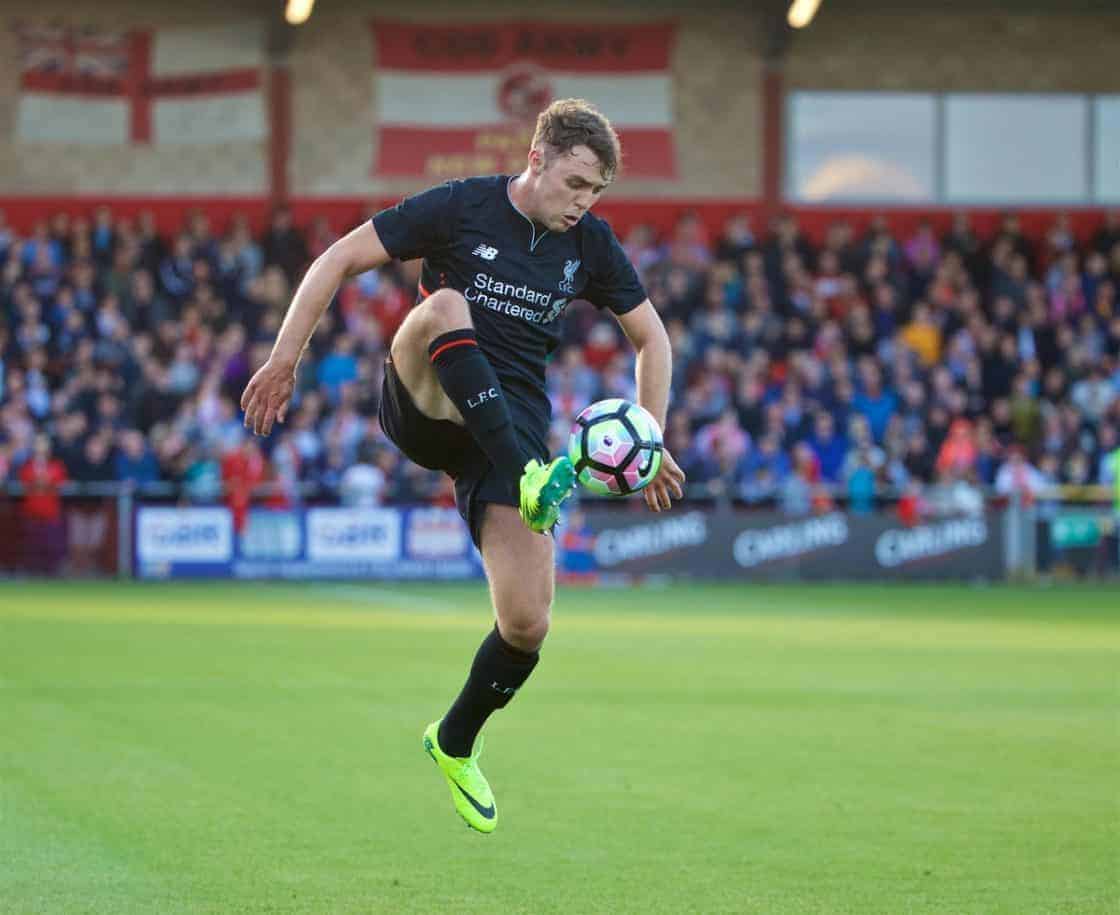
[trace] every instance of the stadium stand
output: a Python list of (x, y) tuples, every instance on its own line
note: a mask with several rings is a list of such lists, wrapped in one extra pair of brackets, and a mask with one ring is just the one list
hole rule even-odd
[[(1029, 496), (1050, 484), (1109, 484), (1120, 431), (1120, 213), (1110, 213), (1092, 237), (1077, 238), (1062, 214), (1042, 237), (1027, 238), (1010, 212), (992, 237), (978, 238), (964, 213), (942, 234), (927, 223), (898, 238), (880, 218), (858, 235), (843, 217), (830, 224), (821, 245), (810, 242), (788, 214), (760, 234), (747, 214), (732, 216), (718, 234), (686, 211), (668, 233), (638, 223), (623, 239), (669, 329), (676, 356), (668, 443), (689, 476), (691, 495), (781, 505), (789, 514), (811, 513), (842, 499), (857, 509), (885, 490), (904, 497), (903, 511), (934, 511), (940, 499), (966, 506), (980, 488)], [(258, 237), (238, 214), (218, 228), (203, 210), (193, 211), (174, 235), (159, 234), (152, 216), (120, 217), (104, 206), (89, 218), (58, 212), (21, 235), (0, 219), (0, 480), (50, 488), (60, 481), (123, 481), (199, 503), (223, 498), (240, 513), (256, 498), (279, 506), (312, 499), (355, 505), (451, 500), (445, 481), (398, 459), (376, 424), (384, 347), (413, 301), (416, 265), (396, 265), (357, 277), (340, 291), (302, 366), (297, 402), (285, 427), (261, 445), (244, 435), (237, 404), (243, 385), (264, 358), (301, 272), (335, 237), (325, 218), (299, 228), (282, 208)], [(550, 374), (557, 450), (574, 413), (598, 397), (634, 395), (631, 356), (613, 322), (588, 307), (574, 306)], [(31, 509), (52, 518), (49, 497)]]

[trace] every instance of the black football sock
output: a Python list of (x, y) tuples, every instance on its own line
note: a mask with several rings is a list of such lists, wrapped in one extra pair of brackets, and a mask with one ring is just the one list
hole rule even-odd
[(475, 739), (487, 719), (492, 712), (507, 705), (538, 663), (540, 652), (524, 652), (508, 644), (501, 636), (496, 626), (483, 641), (476, 654), (466, 683), (440, 724), (438, 735), (439, 746), (444, 752), (457, 757), (466, 757), (470, 755)]
[(429, 347), (429, 355), (443, 389), (462, 415), (467, 429), (494, 466), (515, 491), (526, 461), (516, 436), (509, 408), (494, 369), (479, 347), (473, 330), (467, 328), (446, 333), (433, 340)]

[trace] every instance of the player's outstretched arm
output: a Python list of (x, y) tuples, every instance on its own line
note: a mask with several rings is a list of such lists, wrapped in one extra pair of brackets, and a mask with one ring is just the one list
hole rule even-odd
[[(666, 427), (667, 408), (671, 378), (671, 350), (669, 338), (662, 322), (651, 302), (647, 298), (641, 305), (616, 318), (637, 353), (636, 376), (639, 404), (652, 414), (664, 431)], [(648, 507), (656, 512), (670, 509), (672, 498), (682, 499), (685, 476), (667, 449), (663, 453), (661, 466), (657, 475), (643, 491)]]
[(344, 280), (387, 263), (390, 259), (373, 225), (367, 222), (334, 243), (314, 261), (297, 289), (283, 322), (269, 359), (252, 377), (241, 399), (241, 406), (245, 413), (244, 425), (258, 435), (269, 435), (275, 420), (284, 421), (295, 383), (298, 364), (318, 322)]

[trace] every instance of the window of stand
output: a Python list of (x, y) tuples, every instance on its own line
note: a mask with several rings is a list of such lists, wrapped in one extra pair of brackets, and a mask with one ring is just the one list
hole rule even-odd
[(1094, 146), (1093, 153), (1095, 198), (1100, 203), (1120, 204), (1120, 95), (1097, 96), (1094, 100)]
[(930, 202), (936, 199), (935, 148), (935, 97), (912, 93), (797, 92), (790, 95), (788, 110), (789, 140), (787, 195), (796, 200), (806, 202), (877, 201), (907, 203)]
[(1120, 95), (974, 93), (830, 92), (794, 91), (787, 98), (786, 197), (802, 203), (892, 203), (1088, 205), (1120, 203)]
[(1062, 95), (968, 94), (946, 94), (942, 141), (945, 166), (945, 201), (952, 203), (1087, 203), (1090, 198), (1088, 159), (1086, 149), (1089, 121), (1089, 102), (1086, 96)]

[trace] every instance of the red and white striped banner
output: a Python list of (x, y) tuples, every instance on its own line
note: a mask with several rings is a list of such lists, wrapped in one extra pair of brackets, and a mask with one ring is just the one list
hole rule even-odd
[(438, 26), (374, 21), (377, 147), (374, 175), (438, 178), (522, 170), (538, 112), (554, 99), (579, 96), (592, 102), (610, 118), (623, 144), (623, 172), (630, 177), (675, 177), (670, 56), (676, 27), (668, 23), (590, 26), (532, 22)]
[(104, 145), (129, 144), (200, 144), (262, 140), (267, 132), (261, 73), (264, 55), (263, 26), (253, 23), (215, 28), (182, 28), (117, 32), (61, 26), (17, 26), (21, 55), (21, 81), (15, 136), (22, 141)]

